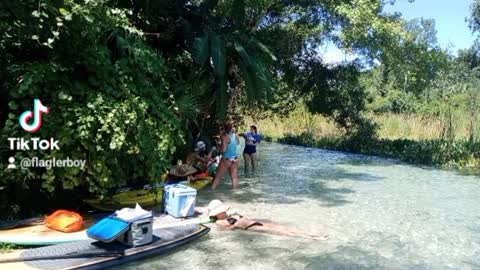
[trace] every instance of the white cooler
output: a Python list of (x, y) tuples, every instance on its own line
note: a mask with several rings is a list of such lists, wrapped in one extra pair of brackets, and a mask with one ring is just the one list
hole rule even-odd
[(190, 187), (180, 184), (174, 184), (165, 186), (165, 212), (172, 216), (176, 218), (194, 216), (194, 211), (197, 191)]

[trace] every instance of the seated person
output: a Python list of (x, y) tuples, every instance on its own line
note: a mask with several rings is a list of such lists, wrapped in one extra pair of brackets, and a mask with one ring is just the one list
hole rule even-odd
[(237, 229), (274, 234), (289, 236), (300, 237), (311, 239), (325, 239), (325, 237), (310, 235), (297, 229), (276, 224), (268, 221), (249, 219), (238, 214), (227, 205), (218, 200), (212, 200), (209, 204), (207, 208), (196, 208), (195, 210), (200, 213), (209, 215), (210, 222), (215, 222), (216, 225), (225, 230), (233, 230)]
[(208, 169), (208, 176), (214, 177), (216, 174), (217, 169), (220, 162), (221, 157), (222, 156), (218, 155), (212, 161)]
[(174, 183), (182, 181), (188, 181), (192, 179), (194, 174), (197, 173), (197, 169), (190, 165), (184, 164), (180, 164), (182, 165), (176, 165), (172, 167), (167, 176), (166, 182), (169, 183)]
[(212, 159), (212, 154), (216, 149), (215, 147), (211, 147), (213, 148), (207, 154), (206, 149), (206, 145), (203, 141), (199, 141), (196, 145), (193, 152), (188, 155), (186, 160), (186, 164), (190, 165), (197, 169), (199, 173), (203, 173), (207, 171), (208, 167), (209, 166)]

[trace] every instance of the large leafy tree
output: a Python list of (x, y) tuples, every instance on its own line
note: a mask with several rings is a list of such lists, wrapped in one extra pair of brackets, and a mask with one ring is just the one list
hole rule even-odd
[(363, 81), (370, 93), (370, 98), (372, 102), (370, 107), (374, 110), (383, 112), (387, 111), (392, 112), (410, 112), (414, 110), (416, 102), (430, 87), (434, 83), (440, 72), (450, 67), (451, 62), (451, 58), (448, 53), (439, 46), (436, 37), (435, 23), (433, 20), (417, 19), (409, 21), (405, 21), (403, 26), (406, 34), (395, 44), (394, 49), (384, 50), (378, 65), (365, 73)]
[[(318, 61), (307, 61), (313, 51), (328, 40), (343, 48), (366, 56), (371, 60), (378, 59), (390, 44), (405, 34), (396, 17), (382, 13), (384, 0), (346, 0), (342, 1), (320, 0), (305, 1), (261, 0), (192, 0), (158, 0), (142, 1), (120, 0), (26, 0), (0, 2), (0, 42), (1, 120), (2, 136), (21, 136), (15, 121), (17, 115), (36, 97), (51, 101), (58, 117), (47, 116), (41, 135), (58, 134), (65, 143), (60, 153), (42, 153), (46, 157), (57, 155), (88, 159), (88, 168), (81, 170), (62, 168), (51, 171), (40, 169), (17, 171), (16, 175), (0, 175), (0, 187), (18, 191), (0, 198), (8, 205), (22, 200), (8, 195), (21, 193), (29, 197), (29, 191), (41, 190), (43, 198), (51, 196), (53, 190), (76, 190), (70, 194), (84, 195), (89, 192), (103, 195), (110, 188), (132, 181), (158, 180), (172, 160), (174, 151), (185, 144), (184, 136), (190, 141), (225, 117), (229, 103), (240, 101), (247, 105), (272, 105), (270, 97), (295, 99), (306, 97), (325, 108), (311, 106), (314, 111), (333, 115), (347, 126), (362, 107), (355, 105), (351, 112), (340, 108), (348, 108), (357, 98), (349, 96), (360, 92), (355, 88), (357, 71), (350, 66), (344, 68), (327, 66)], [(3, 162), (14, 153), (2, 147)], [(18, 160), (28, 154), (16, 153)], [(315, 79), (312, 87), (308, 79)]]
[[(34, 137), (59, 139), (60, 151), (14, 151), (5, 144), (0, 145), (1, 164), (0, 169), (0, 211), (2, 218), (18, 211), (38, 211), (42, 207), (55, 206), (55, 202), (62, 201), (62, 205), (78, 206), (78, 201), (89, 194), (106, 195), (110, 189), (129, 183), (142, 183), (146, 181), (162, 181), (162, 176), (169, 166), (176, 146), (182, 143), (183, 132), (178, 119), (185, 116), (174, 109), (178, 107), (170, 92), (173, 80), (171, 65), (156, 50), (145, 43), (143, 35), (128, 19), (128, 10), (111, 7), (102, 2), (84, 2), (67, 1), (60, 3), (53, 1), (23, 1), (19, 3), (2, 2), (0, 29), (1, 34), (0, 49), (2, 55), (0, 69), (2, 102), (7, 101), (0, 109), (6, 117), (2, 119), (0, 139), (6, 143), (8, 137), (21, 137), (27, 139)], [(36, 156), (40, 159), (86, 159), (86, 166), (82, 168), (68, 167), (38, 168), (7, 170), (5, 162), (10, 156), (19, 160)], [(35, 134), (27, 134), (18, 126), (18, 117), (22, 112), (31, 107), (33, 98), (40, 98), (50, 109), (50, 113), (44, 116), (42, 128)], [(116, 45), (112, 41), (113, 36), (124, 37), (116, 39)], [(40, 200), (46, 203), (32, 205)]]

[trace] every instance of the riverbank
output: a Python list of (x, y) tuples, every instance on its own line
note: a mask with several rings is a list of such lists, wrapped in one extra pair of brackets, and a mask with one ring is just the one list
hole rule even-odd
[(397, 159), (411, 164), (435, 166), (447, 169), (454, 169), (471, 174), (480, 174), (480, 143), (476, 140), (470, 140), (466, 123), (458, 121), (454, 135), (450, 140), (442, 139), (442, 123), (439, 119), (427, 118), (411, 115), (390, 115), (370, 116), (369, 118), (379, 126), (376, 138), (350, 137), (327, 118), (309, 113), (303, 110), (296, 110), (288, 116), (283, 118), (276, 116), (264, 118), (260, 120), (251, 118), (246, 121), (257, 123), (260, 131), (266, 140), (280, 143), (356, 153), (379, 156)]
[(418, 141), (407, 139), (398, 139), (394, 140), (386, 139), (376, 139), (360, 140), (356, 138), (341, 137), (335, 138), (316, 138), (311, 134), (307, 133), (303, 133), (299, 135), (287, 135), (281, 138), (267, 137), (272, 141), (294, 145), (319, 148), (371, 155), (393, 158), (412, 164), (423, 165), (436, 166), (449, 169), (455, 169), (474, 174), (480, 174), (480, 160), (479, 156), (480, 150), (480, 144), (466, 141), (456, 141), (451, 143), (441, 140), (422, 140)]

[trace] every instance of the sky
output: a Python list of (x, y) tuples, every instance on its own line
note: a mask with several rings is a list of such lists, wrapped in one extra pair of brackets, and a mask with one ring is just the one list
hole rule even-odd
[[(465, 19), (470, 16), (470, 6), (474, 0), (415, 0), (412, 4), (407, 0), (397, 0), (394, 5), (386, 5), (384, 11), (389, 13), (400, 12), (403, 18), (408, 20), (422, 17), (428, 19), (434, 19), (436, 23), (437, 36), (440, 46), (445, 49), (449, 48), (452, 53), (456, 52), (460, 49), (464, 49), (470, 47), (473, 43), (475, 39), (475, 35), (471, 32)], [(333, 63), (345, 60), (352, 60), (356, 57), (353, 55), (346, 55), (332, 44), (328, 44), (319, 51), (324, 52), (324, 61), (328, 63)]]

